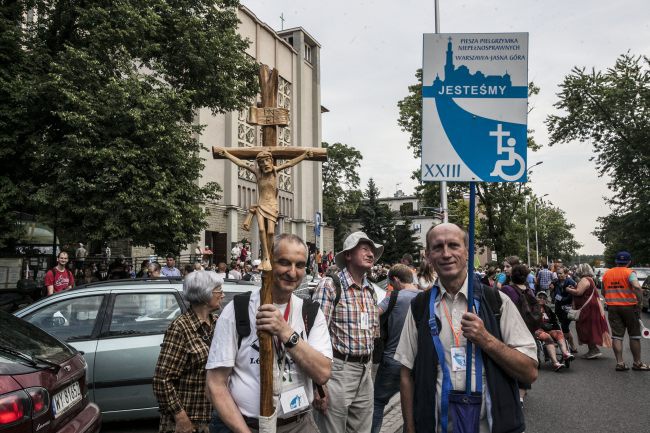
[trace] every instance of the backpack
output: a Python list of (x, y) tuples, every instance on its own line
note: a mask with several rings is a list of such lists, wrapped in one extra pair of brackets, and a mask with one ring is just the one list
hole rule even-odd
[[(241, 345), (242, 339), (250, 335), (251, 331), (250, 321), (248, 311), (248, 307), (252, 291), (249, 291), (244, 293), (238, 294), (233, 297), (233, 303), (235, 315), (235, 323), (238, 336), (238, 350)], [(320, 307), (319, 303), (310, 299), (303, 299), (302, 314), (307, 338), (308, 337)]]
[[(393, 290), (390, 295), (389, 303), (387, 309), (380, 317), (380, 337), (374, 338), (374, 347), (372, 357), (373, 364), (377, 364), (381, 362), (383, 355), (385, 345), (388, 338), (388, 319), (397, 302), (398, 291)], [(342, 290), (341, 287), (341, 282), (339, 276), (333, 273), (330, 277), (331, 277), (336, 290), (336, 295), (333, 304), (333, 311), (335, 310), (340, 300)]]
[[(70, 270), (66, 267), (65, 269), (64, 267), (65, 273), (70, 283), (71, 281), (71, 284), (74, 280), (73, 276)], [(48, 273), (52, 273), (52, 276), (53, 280), (56, 276), (57, 271), (58, 273), (56, 266), (47, 271), (45, 275), (46, 277)], [(47, 293), (47, 287), (45, 287), (45, 293)], [(74, 287), (74, 284), (71, 285)]]
[(541, 306), (534, 295), (533, 296), (529, 288), (523, 292), (518, 288), (515, 288), (520, 294), (516, 304), (521, 315), (529, 330), (533, 333), (540, 325), (543, 312)]

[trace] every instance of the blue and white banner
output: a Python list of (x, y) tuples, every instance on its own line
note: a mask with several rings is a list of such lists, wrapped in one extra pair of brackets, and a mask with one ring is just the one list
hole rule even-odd
[(528, 33), (506, 33), (502, 34), (424, 34), (423, 70), (422, 169), (422, 181), (472, 181), (495, 182), (526, 182), (528, 67)]

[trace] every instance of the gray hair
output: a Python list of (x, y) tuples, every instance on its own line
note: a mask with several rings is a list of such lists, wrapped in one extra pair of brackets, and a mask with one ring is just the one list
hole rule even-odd
[(592, 267), (587, 263), (583, 263), (578, 265), (575, 271), (575, 274), (580, 277), (594, 277), (594, 272)]
[(186, 300), (193, 305), (200, 305), (209, 303), (212, 297), (212, 290), (217, 287), (221, 287), (223, 283), (223, 279), (218, 276), (215, 272), (209, 271), (195, 271), (186, 275), (183, 284), (183, 290)]
[(273, 247), (273, 254), (275, 258), (279, 253), (279, 246), (282, 242), (286, 242), (295, 243), (301, 245), (305, 248), (305, 254), (308, 255), (308, 248), (302, 238), (294, 234), (283, 233), (275, 237)]

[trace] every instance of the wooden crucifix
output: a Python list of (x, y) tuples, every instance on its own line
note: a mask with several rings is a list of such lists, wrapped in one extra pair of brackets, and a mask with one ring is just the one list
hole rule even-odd
[[(304, 160), (323, 161), (327, 160), (327, 150), (320, 148), (277, 147), (277, 126), (288, 126), (289, 110), (277, 107), (279, 78), (277, 69), (272, 70), (266, 65), (261, 65), (259, 75), (261, 91), (261, 106), (250, 107), (247, 123), (262, 126), (263, 147), (224, 148), (215, 146), (213, 152), (213, 159), (228, 159), (237, 165), (252, 172), (256, 178), (258, 194), (258, 203), (252, 206), (243, 225), (244, 230), (250, 230), (252, 219), (256, 215), (262, 249), (263, 284), (261, 291), (261, 304), (272, 304), (272, 292), (273, 241), (279, 212), (278, 201), (278, 185), (277, 172), (295, 165)], [(274, 412), (273, 399), (273, 351), (271, 334), (259, 331), (260, 361), (260, 416), (270, 417)], [(289, 160), (276, 166), (275, 159)], [(249, 160), (256, 160), (248, 164)]]

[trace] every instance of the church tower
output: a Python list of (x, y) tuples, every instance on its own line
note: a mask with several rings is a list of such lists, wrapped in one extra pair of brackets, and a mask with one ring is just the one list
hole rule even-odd
[(453, 76), (454, 70), (453, 57), (452, 42), (451, 37), (449, 37), (447, 50), (446, 53), (446, 63), (444, 67), (445, 75), (444, 79), (446, 83), (450, 83)]

